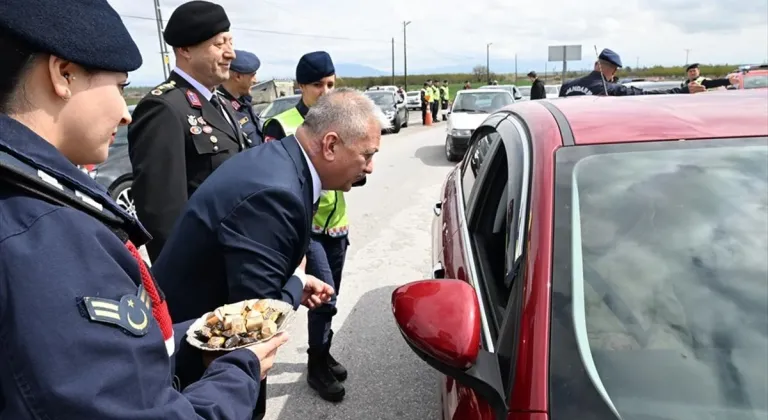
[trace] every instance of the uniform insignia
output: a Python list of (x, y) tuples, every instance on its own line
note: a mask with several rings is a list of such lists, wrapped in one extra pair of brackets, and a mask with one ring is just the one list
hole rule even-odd
[(94, 322), (97, 322), (116, 325), (124, 329), (133, 335), (138, 337), (143, 336), (148, 332), (152, 315), (151, 308), (151, 299), (142, 285), (138, 287), (137, 295), (125, 295), (121, 297), (119, 301), (97, 297), (84, 297), (83, 303), (87, 311), (89, 319)]
[(190, 127), (190, 133), (194, 135), (200, 134), (202, 131), (202, 129), (198, 126), (195, 125)]
[(171, 81), (172, 82), (162, 84), (154, 88), (150, 93), (153, 95), (157, 96), (161, 95), (165, 92), (163, 91), (169, 90), (175, 88), (175, 82)]
[(150, 92), (153, 95), (157, 96), (162, 95), (162, 91), (158, 89), (155, 89)]
[(188, 122), (190, 126), (196, 126), (198, 122), (196, 117), (192, 115), (189, 115), (188, 118)]
[(191, 90), (187, 90), (186, 93), (186, 97), (190, 105), (191, 106), (195, 108), (202, 108), (202, 104), (197, 94)]
[(213, 131), (211, 127), (207, 125), (206, 125), (202, 127), (202, 131), (207, 134), (209, 134)]
[(232, 100), (231, 103), (234, 109), (234, 110), (238, 111), (240, 109), (240, 105), (238, 101), (234, 100)]
[(207, 123), (203, 118), (202, 116), (201, 116), (197, 118), (198, 123), (201, 125), (207, 125)]
[(215, 136), (211, 136), (210, 139), (211, 143), (216, 144), (218, 141), (217, 137)]
[(247, 116), (244, 116), (239, 122), (240, 126), (243, 127), (249, 120)]

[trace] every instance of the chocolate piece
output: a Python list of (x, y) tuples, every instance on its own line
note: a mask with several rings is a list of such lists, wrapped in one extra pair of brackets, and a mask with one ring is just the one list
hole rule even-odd
[(235, 335), (230, 338), (224, 343), (224, 348), (229, 349), (230, 349), (240, 344), (241, 340), (240, 336)]
[(225, 341), (226, 340), (222, 337), (213, 337), (207, 343), (208, 347), (218, 349), (216, 348), (220, 348), (224, 345)]

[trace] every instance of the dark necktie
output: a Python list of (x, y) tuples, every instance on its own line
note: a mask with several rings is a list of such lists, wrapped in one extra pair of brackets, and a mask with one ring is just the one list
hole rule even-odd
[(210, 100), (211, 103), (217, 110), (222, 116), (236, 135), (237, 135), (237, 132), (232, 124), (231, 117), (227, 112), (222, 104), (218, 95), (214, 94)]

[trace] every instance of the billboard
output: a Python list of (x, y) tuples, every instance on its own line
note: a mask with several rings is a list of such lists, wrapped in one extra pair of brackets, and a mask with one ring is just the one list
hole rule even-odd
[(551, 62), (576, 61), (582, 60), (582, 49), (581, 45), (562, 45), (558, 46), (548, 46), (548, 61)]

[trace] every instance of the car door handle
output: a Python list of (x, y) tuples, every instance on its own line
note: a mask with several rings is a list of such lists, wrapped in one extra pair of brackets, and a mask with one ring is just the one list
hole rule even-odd
[(432, 270), (432, 275), (433, 279), (443, 279), (445, 276), (445, 271), (443, 265), (439, 262), (434, 265), (434, 266)]
[(441, 215), (442, 206), (442, 202), (438, 202), (434, 204), (433, 211), (436, 217)]

